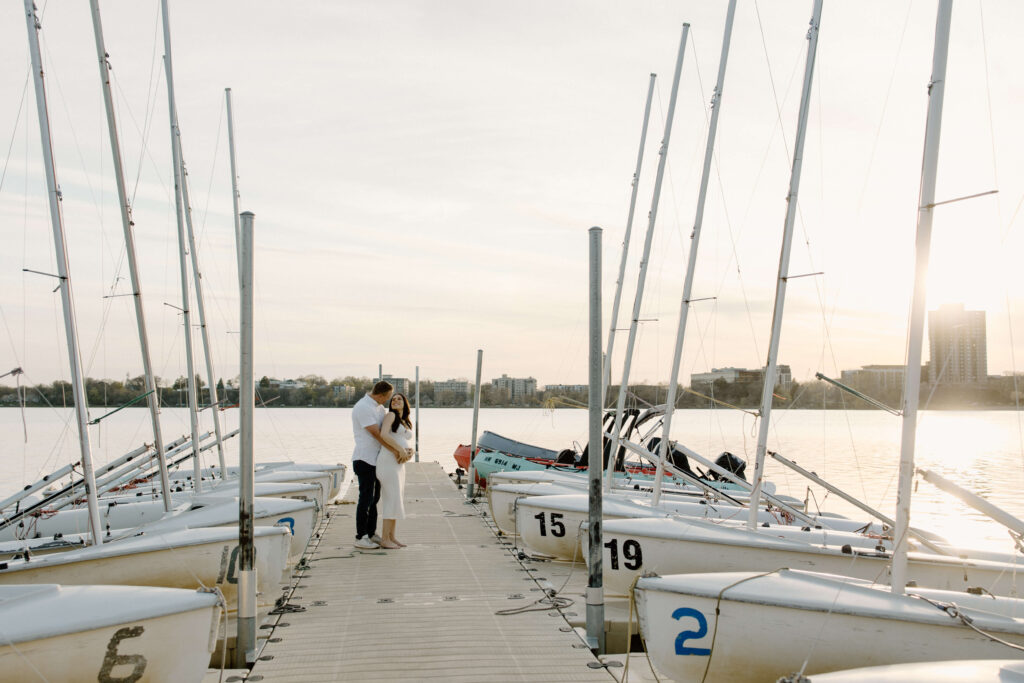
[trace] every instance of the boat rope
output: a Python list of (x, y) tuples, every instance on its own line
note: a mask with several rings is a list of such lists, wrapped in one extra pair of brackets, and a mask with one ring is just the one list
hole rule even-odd
[(925, 601), (945, 613), (952, 618), (958, 620), (965, 626), (970, 628), (979, 634), (993, 641), (1019, 651), (1024, 651), (1024, 647), (1002, 639), (977, 627), (974, 623), (974, 619), (967, 614), (964, 614), (960, 607), (954, 602), (947, 603), (931, 599), (922, 595), (910, 593), (909, 596)]
[[(630, 642), (633, 631), (633, 617), (635, 609), (635, 587), (640, 578), (645, 578), (641, 575), (637, 575), (632, 581), (628, 590), (629, 598), (629, 615), (627, 623), (626, 636), (626, 658), (625, 660), (622, 681), (628, 681), (629, 666), (631, 651)], [(646, 644), (646, 640), (643, 635), (638, 629), (638, 635), (642, 645), (645, 657), (652, 675), (656, 683), (661, 683), (652, 663)]]
[(712, 634), (705, 671), (701, 679), (701, 683), (704, 683), (707, 679), (713, 657), (719, 621), (721, 602), (726, 591), (732, 588), (747, 582), (777, 573), (781, 570), (777, 569), (775, 570), (761, 573), (746, 577), (724, 587), (720, 591), (716, 599), (715, 612), (715, 625)]
[(203, 593), (208, 593), (216, 595), (219, 609), (218, 623), (217, 627), (218, 639), (223, 642), (221, 649), (220, 674), (218, 679), (219, 683), (223, 683), (223, 677), (226, 664), (227, 640), (227, 605), (225, 597), (219, 587), (209, 588), (202, 585), (197, 591)]

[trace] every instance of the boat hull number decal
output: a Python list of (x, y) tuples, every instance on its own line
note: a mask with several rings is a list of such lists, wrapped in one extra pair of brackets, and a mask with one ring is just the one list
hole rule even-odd
[[(142, 678), (147, 666), (147, 659), (142, 655), (118, 655), (118, 647), (123, 640), (140, 636), (144, 631), (144, 626), (138, 626), (121, 628), (116, 631), (108, 644), (101, 668), (97, 677), (98, 683), (134, 683)], [(110, 675), (116, 666), (132, 666), (133, 668), (129, 675), (121, 677), (114, 677)]]
[[(563, 537), (567, 534), (565, 524), (561, 521), (565, 514), (552, 512), (550, 515), (550, 531), (552, 536), (557, 537)], [(544, 512), (541, 512), (533, 517), (539, 520), (539, 530), (541, 536), (547, 536), (547, 526)]]
[[(639, 542), (633, 539), (626, 539), (622, 545), (623, 565), (625, 569), (634, 570), (639, 570), (643, 563), (642, 549)], [(618, 539), (613, 538), (605, 543), (604, 547), (609, 549), (610, 561), (610, 566), (612, 570), (619, 570), (619, 554)]]
[(690, 647), (685, 645), (686, 641), (696, 639), (702, 638), (707, 635), (708, 630), (706, 617), (699, 611), (692, 608), (683, 607), (675, 610), (672, 614), (673, 619), (679, 620), (685, 617), (689, 617), (697, 620), (698, 628), (696, 631), (682, 631), (676, 636), (675, 645), (675, 651), (677, 655), (691, 655), (706, 656), (710, 654), (710, 648), (700, 648)]
[(294, 535), (295, 520), (291, 517), (285, 517), (277, 520), (276, 525), (287, 524), (291, 531), (292, 535)]

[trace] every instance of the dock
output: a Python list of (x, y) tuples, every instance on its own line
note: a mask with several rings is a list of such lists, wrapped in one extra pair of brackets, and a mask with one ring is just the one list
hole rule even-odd
[[(293, 573), (291, 595), (275, 619), (261, 627), (260, 636), (268, 639), (246, 680), (268, 683), (314, 681), (444, 681), (448, 682), (513, 681), (590, 681), (606, 683), (620, 679), (622, 665), (613, 659), (599, 660), (588, 648), (577, 627), (585, 618), (586, 567), (579, 563), (537, 563), (520, 558), (510, 539), (499, 536), (490, 521), (486, 500), (472, 504), (437, 463), (408, 463), (405, 498), (406, 519), (398, 521), (396, 536), (409, 546), (398, 550), (359, 550), (353, 547), (355, 505), (329, 505), (327, 517), (311, 544), (303, 565)], [(544, 587), (562, 588), (555, 605), (545, 598)]]

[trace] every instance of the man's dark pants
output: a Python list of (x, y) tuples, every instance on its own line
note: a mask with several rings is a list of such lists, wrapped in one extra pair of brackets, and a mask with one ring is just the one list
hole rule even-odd
[(357, 539), (363, 536), (371, 537), (376, 534), (377, 518), (377, 506), (380, 496), (380, 486), (376, 476), (376, 467), (362, 460), (353, 460), (353, 471), (358, 480), (359, 492), (356, 514), (356, 535)]

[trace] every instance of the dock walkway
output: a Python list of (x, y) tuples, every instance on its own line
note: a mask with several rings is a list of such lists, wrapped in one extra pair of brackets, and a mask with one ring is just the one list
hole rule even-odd
[[(354, 505), (330, 505), (330, 517), (307, 555), (309, 568), (296, 571), (290, 604), (306, 608), (304, 612), (284, 613), (260, 632), (270, 639), (247, 679), (251, 681), (467, 681), (592, 681), (607, 683), (616, 679), (595, 658), (571, 626), (586, 615), (582, 597), (575, 596), (575, 603), (560, 609), (535, 604), (542, 597), (540, 569), (520, 562), (507, 542), (496, 537), (488, 523), (485, 503), (470, 505), (437, 463), (410, 463), (406, 469), (406, 519), (398, 523), (397, 536), (409, 546), (399, 550), (360, 551), (354, 548)], [(500, 616), (498, 611), (532, 606), (541, 609)]]

